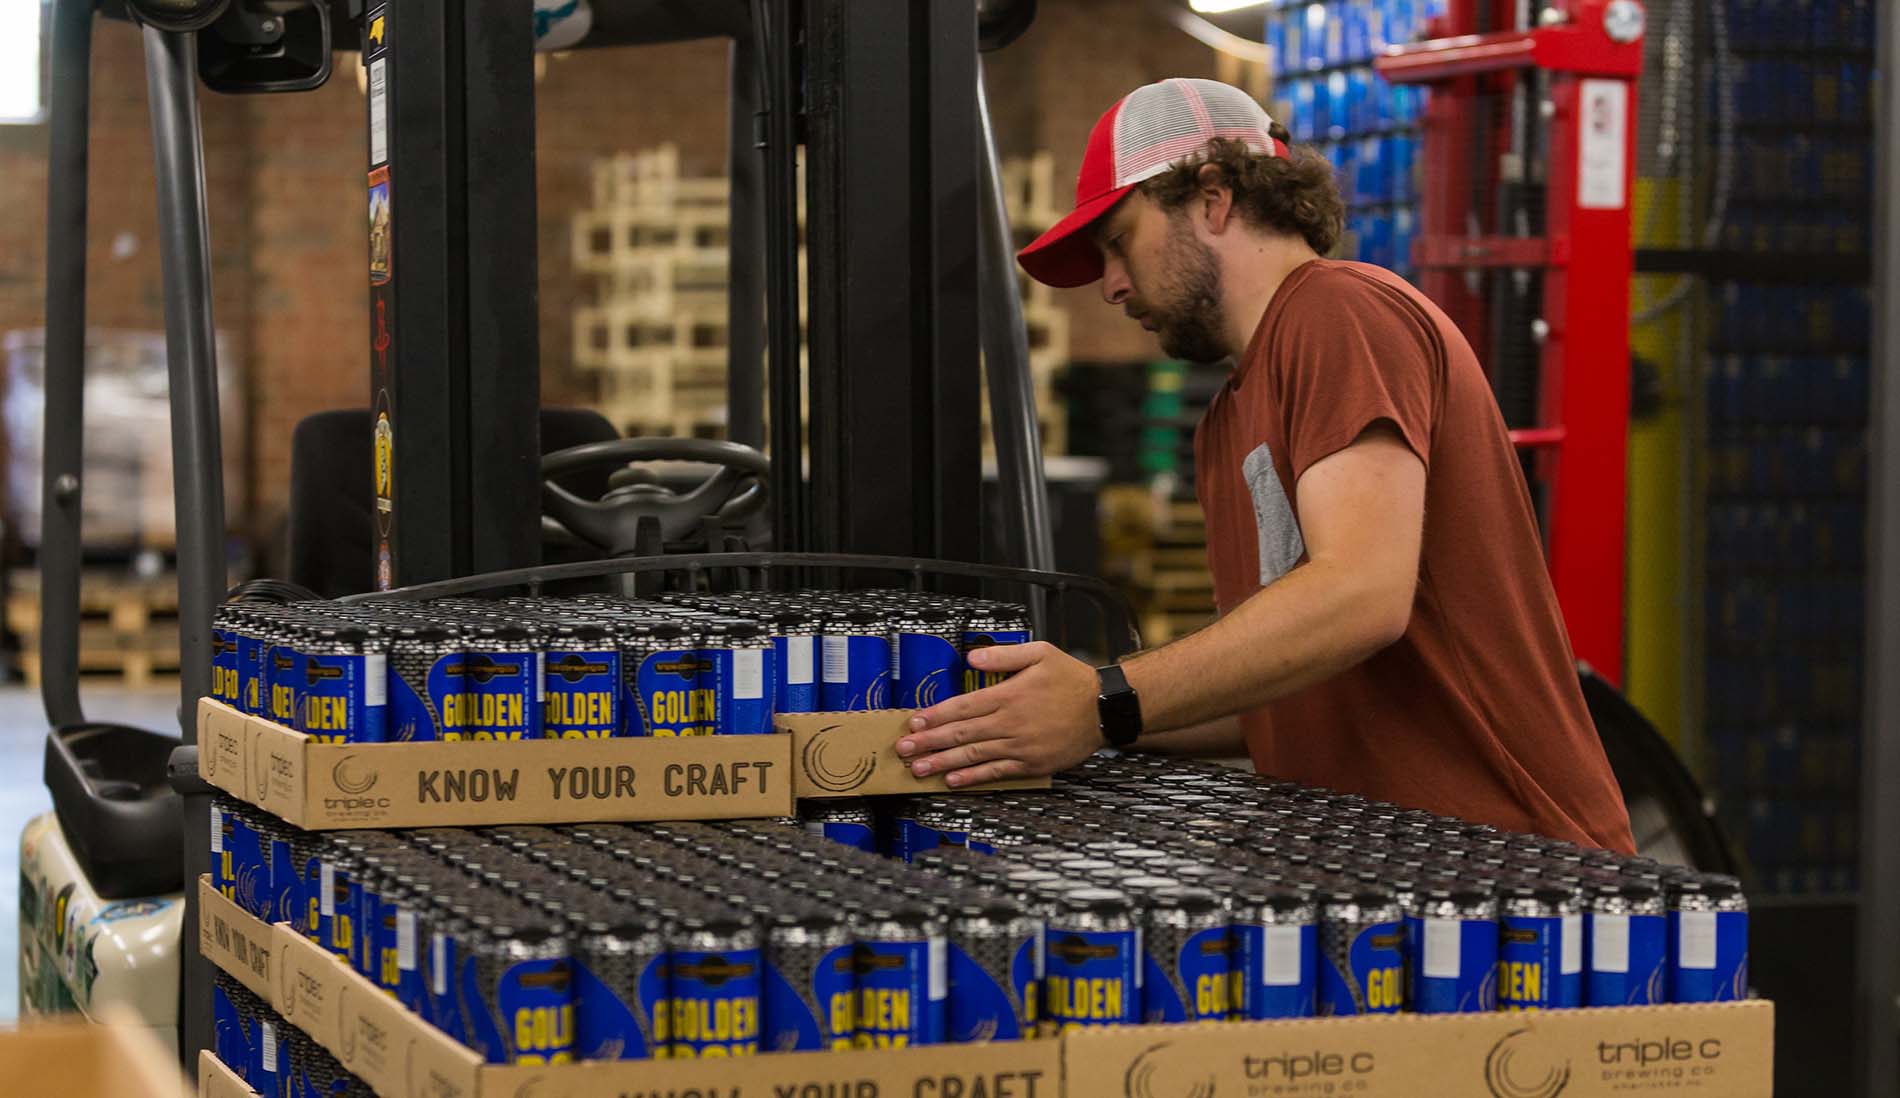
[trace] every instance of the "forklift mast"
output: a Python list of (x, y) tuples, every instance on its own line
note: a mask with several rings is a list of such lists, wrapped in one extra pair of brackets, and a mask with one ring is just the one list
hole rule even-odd
[[(232, 93), (306, 91), (329, 78), (332, 48), (360, 48), (368, 76), (365, 216), (371, 305), (365, 324), (374, 432), (377, 587), (407, 586), (539, 564), (542, 509), (534, 139), (535, 5), (515, 0), (51, 0), (52, 47), (43, 567), (45, 709), (55, 729), (84, 722), (77, 691), (77, 614), (79, 574), (88, 108), (92, 26), (97, 15), (134, 20), (143, 34), (156, 164), (178, 525), (181, 750), (172, 765), (183, 800), (182, 877), (188, 884), (209, 869), (209, 787), (195, 781), (196, 701), (209, 694), (211, 616), (225, 593), (223, 502), (207, 205), (197, 85)], [(728, 161), (732, 181), (729, 399), (735, 442), (769, 446), (773, 549), (975, 562), (982, 555), (979, 362), (988, 375), (1010, 560), (1046, 572), (1054, 558), (1039, 437), (993, 132), (981, 93), (979, 49), (1000, 48), (1028, 28), (1035, 0), (705, 0), (591, 0), (592, 31), (572, 49), (716, 38), (731, 39)], [(211, 974), (190, 931), (181, 944), (180, 1054), (188, 1072), (210, 1042)], [(806, 168), (809, 284), (798, 284), (797, 157)], [(809, 368), (800, 372), (800, 304), (806, 305)], [(185, 927), (196, 926), (196, 889), (185, 888)]]

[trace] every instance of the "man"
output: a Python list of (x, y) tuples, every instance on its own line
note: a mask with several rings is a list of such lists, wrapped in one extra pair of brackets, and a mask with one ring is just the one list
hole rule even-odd
[(1583, 700), (1517, 457), (1475, 353), (1445, 314), (1397, 275), (1369, 265), (1320, 258), (1339, 241), (1343, 209), (1327, 162), (1287, 147), (1284, 133), (1246, 93), (1214, 81), (1173, 79), (1133, 91), (1095, 124), (1082, 162), (1075, 210), (1019, 255), (1030, 275), (1058, 287), (1101, 281), (1103, 297), (1157, 334), (1167, 354), (1207, 363), (1230, 357), (1233, 370), (1196, 432), (1196, 468), (1220, 619), (1200, 632), (1099, 671), (1042, 642), (972, 652), (978, 670), (1014, 673), (1003, 683), (923, 710), (896, 748), (917, 775), (943, 774), (953, 786), (1051, 772), (1075, 764), (1108, 741), (1170, 753), (1249, 753), (1260, 772), (1525, 831), (1630, 853), (1629, 818)]

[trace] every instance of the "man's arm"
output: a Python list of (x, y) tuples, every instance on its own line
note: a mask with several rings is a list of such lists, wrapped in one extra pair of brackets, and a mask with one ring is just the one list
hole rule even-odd
[[(1308, 560), (1214, 623), (1181, 640), (1124, 663), (1130, 684), (1139, 691), (1146, 729), (1163, 732), (1234, 714), (1334, 676), (1395, 641), (1407, 628), (1416, 587), (1424, 510), (1425, 466), (1390, 426), (1379, 425), (1308, 469), (1295, 486)], [(999, 685), (945, 701), (917, 715), (897, 749), (919, 776), (944, 773), (952, 786), (1051, 772), (1075, 764), (1102, 744), (1096, 713), (1097, 678), (1092, 668), (1045, 643), (979, 649), (968, 657), (977, 670), (1014, 673)]]
[(1247, 755), (1247, 749), (1243, 731), (1237, 715), (1228, 715), (1217, 719), (1182, 728), (1146, 733), (1130, 749), (1140, 753), (1180, 757), (1211, 758), (1231, 758)]

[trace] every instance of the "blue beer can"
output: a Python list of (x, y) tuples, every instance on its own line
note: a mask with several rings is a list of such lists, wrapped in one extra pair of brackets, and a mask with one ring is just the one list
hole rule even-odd
[(842, 1049), (853, 1047), (857, 991), (855, 944), (850, 926), (837, 914), (815, 908), (776, 913), (765, 932), (763, 982), (761, 996), (761, 1050), (770, 1052)]
[(1141, 957), (1138, 913), (1126, 894), (1111, 889), (1083, 888), (1066, 892), (1045, 933), (1043, 1034), (1051, 1037), (1071, 1030), (1135, 1024), (1141, 1017)]
[(548, 624), (542, 631), (546, 646), (543, 656), (543, 736), (552, 739), (594, 739), (621, 736), (621, 655), (611, 629), (603, 622), (581, 620)]
[(889, 709), (892, 689), (892, 654), (889, 628), (884, 618), (871, 610), (839, 612), (823, 621), (820, 658), (820, 709), (829, 712)]
[(670, 1013), (667, 979), (668, 946), (659, 929), (637, 911), (581, 915), (574, 943), (574, 962), (577, 1057), (586, 1060), (643, 1060), (665, 1055), (668, 1050), (663, 1027)]
[(1319, 938), (1320, 959), (1319, 1014), (1331, 1016), (1394, 1013), (1404, 1010), (1404, 928), (1399, 908), (1391, 894), (1376, 888), (1333, 891), (1324, 897), (1320, 911)]
[(1143, 1021), (1148, 1024), (1227, 1020), (1231, 1016), (1232, 968), (1228, 919), (1214, 893), (1200, 888), (1176, 887), (1156, 889), (1144, 897), (1143, 914), (1144, 975), (1141, 992)]
[(854, 1048), (903, 1048), (943, 1043), (947, 1027), (948, 959), (944, 922), (925, 908), (906, 906), (866, 910), (856, 934), (857, 1008), (854, 1019)]
[(1242, 888), (1229, 895), (1229, 931), (1232, 942), (1235, 975), (1234, 1018), (1252, 1020), (1310, 1017), (1316, 1012), (1317, 973), (1317, 929), (1315, 908), (1309, 896), (1287, 887)]
[(668, 1028), (671, 1059), (729, 1058), (756, 1054), (760, 1043), (760, 1009), (763, 964), (758, 932), (738, 917), (715, 913), (685, 912), (673, 927), (669, 990), (672, 1023)]
[(353, 625), (317, 627), (304, 644), (302, 682), (297, 701), (297, 729), (321, 743), (384, 742), (387, 682), (387, 650), (379, 638), (373, 642), (369, 630)]
[(1699, 878), (1680, 882), (1674, 887), (1670, 904), (1671, 1001), (1679, 1003), (1724, 1002), (1748, 998), (1748, 909), (1746, 900), (1734, 878), (1705, 874)]
[(1411, 1010), (1420, 1013), (1455, 1013), (1488, 1012), (1497, 1010), (1499, 941), (1498, 900), (1485, 889), (1470, 886), (1429, 887), (1420, 891), (1407, 915), (1407, 937), (1411, 952), (1409, 1000)]
[(716, 618), (708, 620), (701, 633), (701, 652), (707, 683), (712, 691), (714, 735), (755, 735), (773, 733), (774, 666), (772, 638), (762, 624), (748, 619)]
[(431, 742), (446, 739), (443, 710), (461, 677), (450, 678), (449, 667), (461, 665), (464, 655), (460, 630), (447, 624), (409, 623), (395, 626), (390, 632), (389, 643), (385, 740), (392, 742)]
[(943, 607), (922, 606), (901, 614), (894, 619), (896, 646), (896, 708), (927, 708), (957, 694), (961, 688), (961, 655), (962, 627), (958, 616)]
[[(963, 622), (960, 640), (961, 653), (966, 658), (971, 651), (984, 647), (1026, 644), (1033, 638), (1027, 613), (1022, 607), (996, 604), (973, 611)], [(962, 694), (999, 683), (1009, 676), (996, 672), (978, 672), (968, 667), (967, 661), (962, 668)]]
[(817, 712), (821, 705), (819, 693), (818, 626), (809, 612), (798, 609), (783, 609), (772, 615), (772, 638), (776, 676), (775, 711), (781, 713)]
[(1574, 889), (1563, 886), (1519, 884), (1503, 889), (1500, 902), (1499, 997), (1501, 1009), (1514, 1010), (1576, 1006), (1563, 978), (1573, 958), (1580, 975), (1582, 946), (1580, 909)]
[(441, 714), (444, 740), (511, 741), (542, 738), (545, 682), (540, 656), (529, 628), (521, 624), (496, 621), (480, 621), (464, 627), (464, 651), (462, 660), (450, 663), (445, 671), (452, 684)]
[(1589, 968), (1585, 1004), (1592, 1006), (1650, 1005), (1668, 1002), (1668, 904), (1661, 890), (1652, 882), (1628, 880), (1601, 884), (1590, 891), (1587, 925)]
[(672, 738), (714, 734), (714, 691), (702, 674), (704, 662), (696, 629), (677, 621), (647, 623), (624, 634), (621, 643), (622, 674), (626, 684), (623, 707), (627, 735)]
[(947, 1040), (960, 1043), (1032, 1039), (1037, 1036), (1042, 980), (1042, 922), (1027, 910), (1006, 899), (978, 899), (960, 905), (949, 920)]

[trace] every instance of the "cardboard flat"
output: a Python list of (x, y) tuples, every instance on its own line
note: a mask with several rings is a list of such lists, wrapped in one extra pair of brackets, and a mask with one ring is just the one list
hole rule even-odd
[(259, 1098), (258, 1094), (240, 1077), (223, 1063), (210, 1050), (202, 1050), (199, 1057), (198, 1070), (198, 1098)]
[(898, 794), (959, 794), (1048, 788), (1052, 782), (1047, 777), (990, 783), (974, 789), (951, 789), (940, 775), (923, 778), (914, 777), (896, 753), (894, 744), (908, 731), (907, 722), (916, 710), (882, 710), (859, 712), (780, 714), (774, 719), (779, 730), (792, 733), (794, 792), (798, 799), (821, 799)]
[[(275, 925), (264, 971), (276, 973), (270, 1003), (386, 1098), (661, 1098), (666, 1095), (741, 1098), (1165, 1098), (1219, 1095), (1234, 1098), (1299, 1098), (1338, 1094), (1386, 1098), (1623, 1098), (1647, 1095), (1772, 1098), (1774, 1005), (1767, 1002), (1435, 1016), (1418, 1015), (1074, 1030), (1057, 1040), (886, 1050), (776, 1054), (729, 1060), (677, 1060), (493, 1066), (431, 1026), (349, 967), (284, 924)], [(262, 923), (215, 894), (205, 879), (200, 890), (207, 919), (223, 919), (236, 936), (254, 942), (267, 936)], [(225, 948), (206, 955), (241, 979), (249, 952)]]
[(871, 1098), (1062, 1098), (1061, 1047), (1055, 1040), (902, 1049), (769, 1054), (736, 1059), (592, 1062), (556, 1067), (483, 1067), (480, 1098), (525, 1095), (541, 1098), (655, 1098), (692, 1095), (714, 1098)]
[(0, 1094), (30, 1098), (73, 1095), (104, 1095), (146, 1098), (187, 1098), (192, 1093), (178, 1066), (176, 1051), (163, 1046), (138, 1015), (122, 1008), (103, 1011), (98, 1023), (81, 1020), (35, 1023), (16, 1029), (0, 1029)]
[(1742, 1003), (1432, 1016), (1414, 1015), (1074, 1031), (1064, 1037), (1065, 1093), (1075, 1098), (1102, 1096), (1246, 1095), (1255, 1098), (1337, 1093), (1374, 1098), (1580, 1098), (1697, 1094), (1715, 1098), (1767, 1098), (1772, 1094), (1773, 1005), (1765, 1001)]
[(200, 953), (264, 1000), (274, 1002), (278, 979), (273, 963), (275, 937), (271, 928), (219, 893), (206, 875), (199, 882)]
[(199, 712), (206, 780), (305, 829), (748, 818), (791, 815), (794, 804), (791, 737), (779, 735), (682, 738), (378, 744), (324, 744), (268, 720), (243, 714), (221, 703), (204, 699)]

